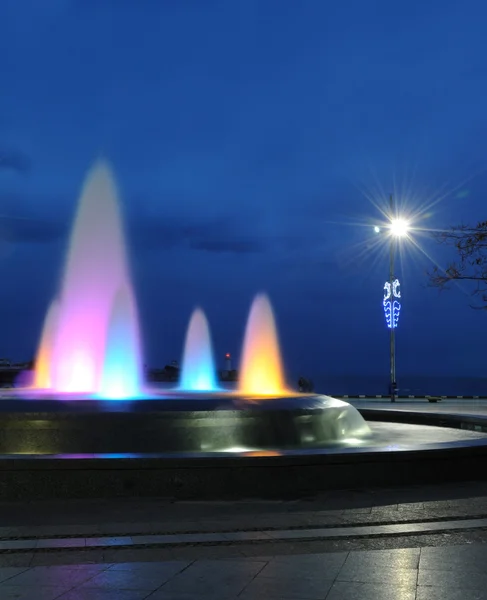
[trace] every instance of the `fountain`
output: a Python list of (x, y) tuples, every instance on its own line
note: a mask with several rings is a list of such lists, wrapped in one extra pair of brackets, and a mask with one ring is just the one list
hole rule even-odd
[(264, 293), (257, 295), (251, 306), (243, 343), (239, 385), (237, 390), (225, 390), (218, 387), (208, 321), (199, 307), (192, 314), (186, 335), (180, 384), (177, 389), (147, 389), (142, 379), (142, 357), (137, 308), (129, 269), (116, 186), (108, 164), (100, 160), (89, 172), (81, 194), (72, 229), (60, 287), (47, 313), (38, 349), (33, 387), (15, 390), (13, 404), (0, 407), (0, 423), (15, 414), (13, 425), (4, 427), (0, 439), (0, 454), (60, 454), (73, 460), (89, 457), (152, 456), (159, 453), (181, 456), (199, 454), (243, 454), (254, 457), (278, 457), (283, 453), (362, 443), (370, 434), (370, 429), (358, 411), (348, 403), (321, 395), (295, 393), (286, 385), (276, 325), (270, 301)]
[(70, 393), (123, 397), (130, 398), (140, 394), (140, 347), (136, 309), (130, 279), (117, 191), (108, 165), (100, 160), (91, 170), (82, 191), (71, 235), (60, 293), (47, 316), (36, 364), (35, 387)]
[[(275, 320), (268, 297), (260, 293), (252, 303), (244, 338), (238, 390), (218, 389), (208, 323), (200, 308), (194, 311), (188, 327), (179, 389), (144, 389), (137, 308), (129, 270), (116, 187), (108, 164), (99, 161), (88, 175), (78, 204), (60, 288), (49, 308), (40, 337), (33, 386), (0, 392), (0, 498), (24, 497), (27, 488), (30, 497), (101, 495), (105, 493), (187, 497), (235, 494), (240, 497), (266, 489), (265, 494), (310, 492), (360, 480), (368, 485), (372, 479), (388, 484), (393, 477), (404, 479), (404, 469), (414, 481), (414, 468), (424, 475), (423, 458), (428, 459), (429, 445), (403, 459), (400, 452), (416, 445), (415, 430), (397, 429), (401, 422), (414, 423), (414, 413), (388, 412), (374, 407), (360, 411), (376, 424), (370, 426), (353, 405), (324, 395), (297, 394), (286, 385)], [(457, 478), (463, 478), (473, 459), (479, 470), (487, 455), (487, 441), (474, 440), (469, 451), (456, 468)], [(445, 454), (446, 473), (455, 463)], [(397, 446), (397, 432), (408, 440)], [(379, 421), (398, 420), (392, 427)], [(432, 473), (440, 460), (435, 453)], [(436, 421), (444, 426), (444, 414)]]
[(213, 392), (218, 391), (210, 334), (207, 320), (202, 310), (198, 308), (194, 310), (188, 327), (184, 349), (180, 387), (181, 391), (200, 391)]
[(265, 294), (258, 294), (254, 300), (250, 312), (245, 333), (239, 389), (243, 394), (261, 396), (279, 396), (289, 393), (285, 385), (277, 331), (272, 307), (268, 298)]

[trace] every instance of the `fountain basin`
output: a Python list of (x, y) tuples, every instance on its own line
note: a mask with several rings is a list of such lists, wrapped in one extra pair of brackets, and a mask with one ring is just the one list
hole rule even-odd
[(194, 453), (248, 452), (321, 448), (329, 446), (358, 444), (370, 437), (371, 431), (364, 419), (353, 406), (343, 401), (320, 395), (302, 395), (261, 399), (232, 394), (186, 394), (175, 392), (162, 396), (128, 401), (84, 399), (78, 400), (72, 398), (63, 402), (45, 395), (32, 399), (11, 398), (2, 400), (0, 407), (0, 455), (40, 455)]
[[(320, 433), (323, 415), (341, 416), (342, 404), (326, 403), (336, 413), (323, 411), (323, 396), (298, 396), (258, 401), (230, 395), (188, 396), (169, 394), (163, 398), (125, 402), (86, 400), (15, 399), (2, 394), (0, 405), (0, 500), (7, 501), (22, 499), (144, 497), (167, 497), (183, 499), (301, 498), (332, 489), (343, 489), (485, 479), (487, 454), (487, 417), (476, 415), (422, 413), (413, 411), (360, 408), (372, 431), (371, 438), (345, 438), (337, 443), (303, 440), (297, 435), (309, 431), (311, 422)], [(233, 424), (235, 429), (227, 428), (227, 444), (242, 443), (238, 432), (254, 431), (254, 441), (284, 440), (283, 446), (272, 449), (228, 445), (223, 452), (218, 426)], [(215, 449), (191, 451), (201, 439), (213, 439)], [(143, 449), (139, 452), (115, 452), (122, 448)], [(174, 428), (173, 437), (162, 435)], [(165, 425), (161, 414), (169, 417)], [(149, 452), (158, 447), (161, 452)]]

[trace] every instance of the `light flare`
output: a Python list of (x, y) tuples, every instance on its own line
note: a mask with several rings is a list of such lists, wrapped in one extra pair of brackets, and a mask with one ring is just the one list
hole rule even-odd
[(408, 221), (402, 218), (396, 218), (391, 221), (389, 228), (392, 235), (396, 237), (406, 237), (410, 228)]

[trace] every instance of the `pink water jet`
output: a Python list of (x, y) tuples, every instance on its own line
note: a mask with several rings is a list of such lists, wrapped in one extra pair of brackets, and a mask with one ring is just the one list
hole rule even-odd
[[(102, 395), (110, 397), (110, 390), (116, 390), (117, 397), (134, 397), (140, 389), (141, 375), (141, 354), (137, 313), (130, 278), (117, 191), (109, 166), (101, 160), (91, 170), (84, 185), (74, 222), (58, 300), (55, 320), (48, 328), (47, 340), (37, 358), (36, 383), (49, 382), (49, 388), (59, 392)], [(39, 371), (40, 365), (44, 365), (42, 377)]]

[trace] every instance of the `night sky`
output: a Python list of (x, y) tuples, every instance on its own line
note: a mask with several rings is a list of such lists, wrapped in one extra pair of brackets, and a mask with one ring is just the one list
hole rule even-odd
[[(186, 325), (193, 307), (200, 304), (209, 316), (217, 358), (228, 351), (238, 356), (251, 299), (259, 290), (268, 292), (274, 306), (289, 374), (388, 374), (388, 336), (381, 305), (383, 284), (388, 275), (386, 241), (372, 232), (391, 191), (419, 229), (441, 229), (456, 223), (486, 219), (487, 155), (487, 68), (485, 30), (487, 7), (483, 1), (432, 0), (428, 2), (277, 0), (1, 0), (0, 11), (0, 308), (2, 317), (0, 355), (24, 361), (33, 356), (47, 306), (58, 285), (70, 221), (86, 171), (99, 155), (111, 160), (120, 187), (144, 339), (146, 363), (156, 366), (180, 358)], [(471, 310), (468, 285), (443, 293), (427, 287), (426, 271), (434, 264), (412, 243), (404, 244), (400, 272), (404, 302), (398, 334), (398, 371), (411, 374), (482, 376), (486, 371), (485, 312)], [(424, 252), (444, 266), (452, 255), (421, 230), (413, 238)]]

